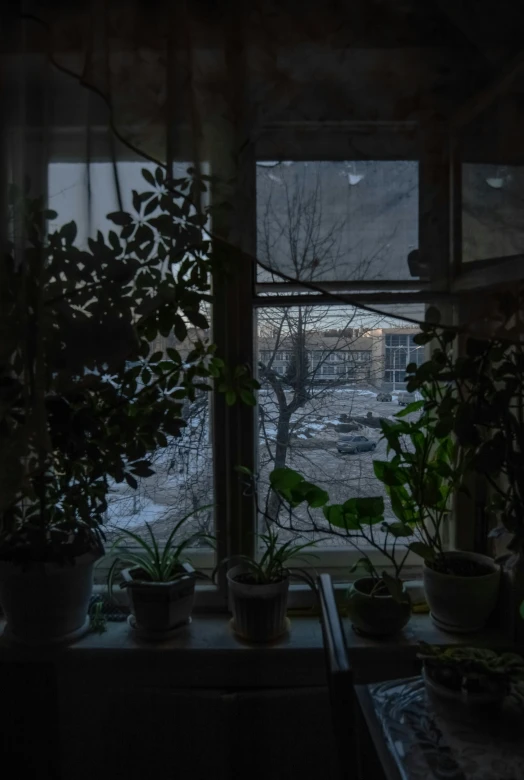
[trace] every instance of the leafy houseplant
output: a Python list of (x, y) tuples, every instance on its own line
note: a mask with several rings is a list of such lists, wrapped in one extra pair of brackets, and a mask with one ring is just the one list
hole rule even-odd
[[(447, 551), (444, 543), (447, 521), (454, 495), (465, 488), (465, 477), (469, 469), (468, 455), (449, 434), (449, 429), (441, 425), (437, 411), (449, 409), (450, 387), (426, 380), (417, 385), (424, 399), (411, 404), (395, 415), (395, 422), (382, 420), (381, 425), (388, 452), (394, 456), (388, 461), (374, 461), (374, 471), (377, 478), (383, 483), (398, 521), (390, 526), (392, 532), (406, 538), (408, 550), (422, 556), (424, 563), (423, 575), (426, 596), (434, 622), (444, 630), (464, 632), (477, 630), (483, 626), (496, 605), (500, 575), (499, 566), (487, 556), (469, 552)], [(421, 376), (429, 376), (423, 364), (420, 368)]]
[(243, 639), (253, 642), (270, 642), (284, 634), (288, 628), (288, 622), (286, 617), (288, 597), (289, 581), (293, 576), (303, 580), (316, 592), (316, 587), (312, 575), (302, 568), (288, 565), (294, 560), (305, 560), (312, 555), (304, 551), (314, 543), (294, 544), (291, 540), (280, 544), (278, 533), (271, 529), (266, 533), (259, 536), (265, 547), (259, 560), (245, 555), (235, 556), (222, 562), (236, 564), (227, 571), (227, 577), (234, 630)]
[[(172, 529), (163, 547), (160, 546), (150, 525), (146, 523), (149, 539), (147, 540), (128, 530), (122, 528), (122, 535), (113, 544), (111, 552), (115, 557), (108, 574), (108, 589), (111, 596), (116, 568), (122, 565), (129, 566), (122, 571), (123, 581), (119, 587), (126, 588), (129, 595), (131, 611), (130, 623), (137, 631), (151, 638), (163, 638), (173, 630), (189, 622), (194, 601), (195, 581), (199, 575), (184, 557), (184, 552), (190, 545), (203, 538), (208, 538), (205, 534), (197, 533), (189, 536), (181, 541), (177, 541), (177, 533), (193, 513), (182, 518)], [(138, 550), (130, 550), (128, 545), (123, 545), (124, 540), (134, 542)]]
[[(159, 447), (164, 447), (183, 427), (183, 404), (217, 380), (231, 404), (240, 396), (244, 402), (255, 403), (249, 373), (224, 375), (225, 366), (202, 334), (209, 328), (204, 308), (210, 300), (210, 281), (215, 268), (204, 230), (209, 215), (190, 206), (193, 192), (206, 187), (201, 180), (167, 180), (159, 167), (154, 174), (144, 168), (143, 176), (149, 190), (133, 193), (133, 213), (119, 212), (107, 215), (119, 232), (110, 231), (106, 242), (100, 231), (84, 250), (75, 244), (77, 229), (74, 221), (48, 233), (47, 222), (58, 217), (42, 203), (11, 186), (9, 197), (10, 235), (0, 259), (0, 597), (11, 635), (25, 642), (51, 642), (75, 636), (88, 628), (87, 614), (94, 559), (102, 554), (104, 516), (111, 483), (126, 481), (134, 489), (138, 479), (152, 476), (151, 455)], [(152, 352), (151, 345), (158, 335), (172, 334), (189, 348)]]
[(476, 491), (482, 491), (476, 502), (484, 505), (483, 522), (491, 538), (506, 543), (506, 551), (498, 560), (503, 564), (501, 606), (505, 621), (512, 634), (522, 635), (521, 622), (518, 617), (519, 605), (524, 597), (524, 376), (524, 345), (522, 341), (522, 314), (524, 294), (520, 292), (497, 295), (490, 303), (489, 320), (477, 322), (473, 334), (463, 338), (464, 348), (458, 358), (451, 348), (459, 335), (444, 330), (437, 324), (425, 325), (418, 339), (421, 344), (433, 341), (437, 345), (422, 372), (411, 366), (408, 388), (416, 389), (425, 382), (445, 389), (445, 403), (436, 405), (434, 411), (440, 431), (452, 435), (467, 458), (469, 472), (476, 477)]
[(471, 647), (451, 647), (431, 646), (421, 641), (418, 656), (423, 662), (424, 679), (427, 687), (430, 692), (440, 697), (473, 705), (499, 703), (510, 692), (512, 684), (524, 681), (524, 657), (514, 653), (497, 653), (490, 650)]
[[(413, 535), (412, 529), (399, 523), (387, 523), (384, 519), (384, 501), (382, 497), (368, 498), (351, 498), (341, 504), (330, 504), (327, 492), (310, 482), (306, 481), (302, 475), (291, 469), (274, 469), (270, 476), (272, 488), (292, 510), (302, 504), (306, 504), (310, 519), (310, 531), (326, 533), (326, 528), (319, 525), (311, 513), (311, 509), (322, 508), (323, 514), (330, 526), (327, 532), (347, 541), (360, 552), (361, 556), (351, 571), (364, 570), (367, 576), (357, 579), (350, 588), (348, 596), (348, 611), (354, 628), (362, 634), (374, 636), (389, 636), (401, 630), (409, 620), (411, 612), (411, 603), (402, 581), (402, 570), (408, 553), (407, 549), (397, 555), (397, 542)], [(363, 551), (363, 543), (381, 553), (391, 566), (394, 573), (379, 571), (372, 561), (370, 555)]]

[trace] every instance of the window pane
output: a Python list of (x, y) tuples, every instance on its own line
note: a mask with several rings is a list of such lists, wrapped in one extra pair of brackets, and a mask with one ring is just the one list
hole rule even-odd
[[(213, 532), (213, 509), (196, 512), (199, 508), (213, 504), (213, 475), (210, 436), (210, 413), (209, 394), (201, 391), (194, 402), (186, 401), (182, 414), (186, 424), (179, 437), (167, 437), (168, 445), (153, 455), (154, 476), (138, 479), (138, 487), (135, 491), (125, 482), (111, 485), (107, 515), (109, 542), (122, 527), (143, 535), (147, 532), (145, 523), (149, 523), (160, 541), (165, 540), (176, 522), (189, 513), (195, 512), (181, 530), (180, 535), (185, 536), (197, 531)], [(105, 218), (108, 213), (118, 210), (112, 163), (99, 162), (90, 164), (90, 179), (92, 192), (91, 207), (88, 209), (86, 165), (76, 163), (53, 163), (49, 165), (48, 176), (49, 206), (59, 214), (51, 229), (55, 229), (72, 220), (78, 224), (76, 244), (87, 249), (87, 239), (101, 230), (107, 242), (108, 230), (115, 230), (115, 224)], [(133, 213), (132, 196), (133, 189), (141, 192), (152, 189), (142, 177), (141, 171), (144, 167), (154, 173), (156, 165), (140, 162), (119, 162), (117, 166), (124, 209)], [(191, 350), (191, 340), (200, 337), (205, 341), (210, 337), (208, 333), (190, 327), (186, 341), (180, 342), (172, 332), (166, 338), (159, 335), (151, 347), (151, 354), (174, 346), (183, 356)], [(186, 177), (187, 165), (181, 164), (175, 166), (175, 176)]]
[[(261, 511), (275, 518), (279, 501), (269, 490), (269, 474), (274, 468), (288, 466), (301, 472), (306, 478), (328, 490), (331, 501), (343, 501), (355, 496), (386, 495), (383, 486), (374, 477), (373, 458), (386, 459), (386, 445), (381, 439), (380, 418), (390, 419), (400, 409), (398, 393), (405, 389), (405, 367), (410, 362), (424, 362), (424, 349), (413, 343), (412, 338), (419, 330), (417, 326), (387, 316), (370, 314), (350, 307), (334, 306), (301, 306), (282, 308), (260, 308), (257, 313), (257, 353), (259, 361), (259, 499)], [(311, 538), (311, 520), (305, 511), (298, 508), (299, 527), (283, 533)], [(285, 347), (291, 355), (285, 374), (276, 371), (270, 357)], [(362, 450), (352, 455), (339, 451), (338, 445), (348, 435), (359, 438)], [(417, 306), (408, 312), (414, 319), (423, 319), (423, 306)], [(327, 526), (320, 509), (313, 515), (321, 530)], [(331, 537), (323, 546), (339, 546), (344, 540)], [(349, 358), (339, 364), (331, 362), (331, 355), (345, 356)], [(377, 400), (377, 393), (391, 394), (391, 400)], [(392, 520), (394, 516), (388, 503), (385, 517)], [(278, 514), (278, 523), (288, 522), (283, 514)], [(351, 360), (354, 355), (365, 356), (365, 360)], [(320, 529), (313, 537), (323, 537)]]
[[(265, 164), (257, 165), (257, 203), (258, 257), (266, 266), (283, 272), (296, 279), (309, 281), (348, 280), (401, 280), (410, 278), (407, 260), (409, 252), (418, 247), (418, 163), (410, 161), (349, 161), (345, 162), (281, 162), (269, 167)], [(259, 268), (258, 281), (279, 281), (279, 277)]]
[(462, 220), (463, 248), (463, 262), (499, 258), (524, 253), (524, 222), (522, 214), (522, 206), (524, 198), (524, 167), (487, 164), (463, 164), (462, 169), (463, 209)]

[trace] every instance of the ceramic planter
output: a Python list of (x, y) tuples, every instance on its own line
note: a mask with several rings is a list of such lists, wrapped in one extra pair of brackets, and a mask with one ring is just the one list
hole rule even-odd
[(386, 637), (397, 633), (402, 630), (409, 620), (411, 615), (411, 602), (409, 596), (406, 592), (405, 597), (401, 602), (396, 601), (389, 593), (382, 595), (370, 595), (374, 582), (373, 578), (361, 578), (352, 584), (349, 592), (347, 606), (350, 619), (354, 628), (357, 632), (367, 636)]
[(500, 583), (500, 567), (493, 559), (477, 553), (453, 551), (445, 554), (448, 559), (472, 561), (484, 567), (487, 574), (476, 576), (462, 576), (438, 572), (424, 562), (423, 577), (426, 599), (430, 609), (432, 618), (436, 625), (443, 630), (452, 633), (470, 633), (482, 629), (496, 606)]
[(229, 570), (227, 574), (230, 606), (233, 616), (233, 627), (236, 633), (245, 640), (258, 643), (273, 641), (286, 632), (288, 625), (286, 617), (289, 585), (289, 579), (286, 578), (279, 582), (267, 585), (259, 585), (239, 582), (235, 578), (246, 573), (246, 568), (240, 564)]
[(90, 552), (76, 558), (73, 563), (62, 565), (55, 563), (30, 563), (24, 566), (0, 560), (0, 602), (7, 621), (6, 635), (13, 640), (28, 645), (44, 645), (72, 641), (80, 637), (89, 630), (88, 608), (93, 586), (93, 569), (95, 561), (100, 557), (100, 553)]
[(139, 579), (139, 569), (127, 569), (122, 572), (128, 594), (131, 613), (134, 619), (131, 624), (140, 632), (161, 638), (167, 633), (189, 622), (194, 603), (195, 587), (195, 580), (194, 571), (189, 564), (184, 564), (182, 569), (184, 576), (169, 582), (153, 582)]

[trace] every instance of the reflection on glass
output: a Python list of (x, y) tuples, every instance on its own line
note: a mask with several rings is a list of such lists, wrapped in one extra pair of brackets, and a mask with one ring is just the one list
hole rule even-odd
[(410, 252), (418, 247), (418, 163), (410, 161), (350, 161), (346, 162), (286, 162), (257, 165), (257, 256), (265, 268), (259, 266), (258, 281), (281, 281), (280, 277), (269, 270), (280, 271), (295, 279), (307, 281), (334, 281), (402, 280), (410, 278), (407, 259)]
[(464, 262), (500, 258), (524, 253), (524, 166), (506, 166), (487, 164), (463, 164), (462, 169), (463, 212), (462, 217), (462, 249)]

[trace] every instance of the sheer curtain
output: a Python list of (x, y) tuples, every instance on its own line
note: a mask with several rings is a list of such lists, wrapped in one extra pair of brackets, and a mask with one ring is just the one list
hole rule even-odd
[[(152, 187), (160, 192), (167, 178), (206, 181), (206, 188), (189, 185), (179, 193), (190, 218), (210, 201), (215, 211), (205, 226), (216, 258), (227, 265), (228, 273), (215, 284), (213, 337), (228, 363), (254, 362), (253, 305), (272, 317), (271, 305), (343, 307), (415, 326), (423, 319), (427, 305), (439, 308), (442, 323), (466, 328), (493, 320), (491, 289), (502, 282), (498, 265), (509, 256), (515, 286), (524, 249), (521, 213), (524, 193), (516, 131), (523, 123), (519, 101), (510, 95), (512, 81), (483, 101), (476, 100), (474, 88), (459, 123), (455, 119), (468, 91), (453, 88), (473, 70), (485, 82), (497, 75), (474, 55), (457, 57), (456, 69), (441, 70), (449, 55), (410, 46), (394, 48), (395, 40), (377, 40), (376, 21), (362, 14), (357, 26), (345, 3), (303, 3), (298, 14), (295, 3), (113, 0), (71, 3), (22, 1), (11, 15), (4, 44), (2, 135), (3, 179), (31, 198), (44, 198), (51, 230), (76, 222), (73, 245), (85, 250), (100, 230), (105, 241), (116, 223), (106, 215), (143, 209), (140, 193)], [(215, 455), (217, 482), (234, 479), (220, 469), (253, 461), (253, 421), (243, 409), (233, 412), (216, 407), (215, 423), (233, 432), (228, 459)], [(26, 243), (16, 215), (24, 201), (16, 200), (12, 229), (19, 263), (26, 262)], [(163, 486), (143, 500), (148, 518), (156, 518)], [(111, 344), (121, 360), (134, 346), (115, 331)], [(193, 475), (196, 481), (210, 480), (210, 456)], [(333, 307), (329, 328), (338, 329), (343, 318)], [(442, 35), (453, 35), (441, 14)], [(3, 208), (6, 212), (8, 192), (2, 187)], [(398, 31), (407, 24), (399, 10)], [(203, 452), (201, 440), (190, 445)], [(45, 425), (39, 422), (45, 447)]]

